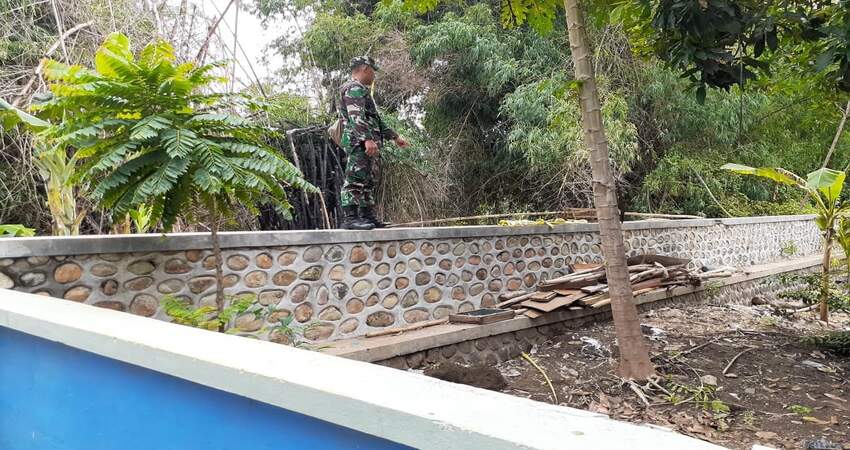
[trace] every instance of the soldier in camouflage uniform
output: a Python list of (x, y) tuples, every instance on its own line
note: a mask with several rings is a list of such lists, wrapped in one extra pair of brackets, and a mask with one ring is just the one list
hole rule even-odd
[(374, 190), (379, 172), (380, 151), (386, 141), (393, 141), (402, 148), (409, 144), (393, 130), (385, 125), (380, 116), (369, 88), (374, 81), (377, 66), (372, 57), (355, 57), (350, 64), (352, 79), (344, 84), (340, 89), (340, 107), (338, 112), (344, 123), (341, 145), (347, 155), (346, 176), (341, 192), (341, 203), (346, 217), (341, 227), (348, 229), (365, 230), (385, 226), (374, 216)]

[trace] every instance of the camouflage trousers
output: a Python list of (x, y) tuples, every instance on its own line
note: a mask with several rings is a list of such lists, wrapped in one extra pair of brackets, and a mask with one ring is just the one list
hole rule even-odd
[(363, 144), (352, 147), (346, 147), (347, 160), (345, 178), (341, 191), (341, 196), (340, 200), (343, 207), (353, 206), (364, 207), (370, 207), (375, 205), (374, 191), (380, 176), (380, 162), (379, 157), (369, 157), (365, 152), (365, 148)]

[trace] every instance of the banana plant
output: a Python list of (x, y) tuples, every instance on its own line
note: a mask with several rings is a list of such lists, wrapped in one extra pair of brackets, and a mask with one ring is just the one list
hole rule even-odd
[(850, 296), (850, 217), (843, 216), (839, 219), (836, 231), (836, 241), (842, 249), (845, 257), (844, 259), (845, 267), (845, 287), (847, 291), (847, 295)]
[(83, 195), (83, 184), (75, 182), (77, 175), (77, 160), (76, 155), (69, 156), (64, 147), (58, 147), (47, 149), (37, 143), (37, 150), (34, 154), (33, 162), (45, 184), (47, 204), (53, 220), (53, 234), (59, 236), (78, 235), (81, 223), (87, 213), (86, 209), (79, 210), (77, 204), (77, 197)]
[(721, 168), (740, 174), (757, 176), (795, 187), (803, 191), (814, 201), (817, 213), (815, 221), (822, 234), (824, 243), (824, 250), (821, 280), (820, 305), (819, 311), (821, 321), (828, 321), (828, 305), (830, 281), (831, 249), (836, 240), (836, 228), (837, 222), (850, 208), (850, 204), (840, 199), (843, 186), (846, 176), (844, 172), (826, 168), (822, 168), (809, 173), (805, 179), (785, 169), (765, 167), (756, 168), (739, 164), (729, 163)]

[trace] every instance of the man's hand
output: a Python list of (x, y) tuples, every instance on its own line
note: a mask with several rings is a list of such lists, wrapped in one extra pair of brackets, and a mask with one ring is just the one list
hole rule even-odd
[(406, 141), (403, 137), (399, 136), (394, 140), (394, 141), (398, 147), (403, 148), (407, 148), (409, 145), (408, 141)]
[(371, 157), (375, 157), (379, 154), (379, 149), (376, 143), (372, 140), (366, 140), (364, 143), (365, 147), (365, 151), (368, 156)]

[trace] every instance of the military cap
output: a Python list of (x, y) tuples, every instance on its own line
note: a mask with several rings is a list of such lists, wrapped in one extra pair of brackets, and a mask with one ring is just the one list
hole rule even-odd
[(350, 69), (353, 70), (362, 65), (367, 65), (371, 67), (378, 72), (379, 67), (373, 58), (368, 56), (357, 56), (352, 59), (350, 63)]

